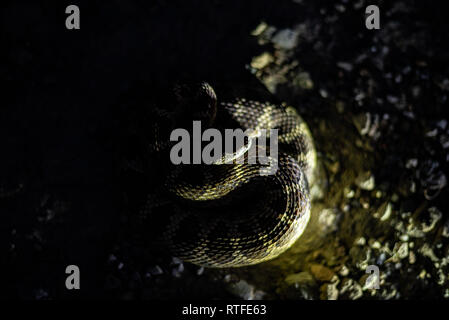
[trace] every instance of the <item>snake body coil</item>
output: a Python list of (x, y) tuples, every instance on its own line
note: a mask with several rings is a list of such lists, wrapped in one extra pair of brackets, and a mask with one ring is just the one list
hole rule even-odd
[(141, 213), (150, 220), (156, 214), (164, 216), (157, 221), (161, 228), (161, 237), (173, 255), (195, 264), (207, 267), (235, 267), (255, 264), (274, 258), (290, 247), (302, 235), (310, 216), (309, 184), (313, 183), (316, 163), (316, 156), (310, 133), (305, 123), (293, 108), (237, 98), (218, 103), (213, 89), (206, 83), (202, 83), (194, 89), (180, 87), (175, 90), (178, 103), (171, 111), (155, 112), (148, 128), (150, 139), (150, 153), (169, 161), (167, 157), (170, 142), (168, 138), (169, 131), (174, 127), (198, 120), (210, 127), (223, 128), (231, 123), (235, 128), (248, 129), (278, 129), (278, 158), (270, 160), (277, 161), (278, 169), (272, 174), (263, 174), (269, 168), (263, 164), (233, 163), (202, 165), (169, 165), (162, 187), (156, 193), (151, 193)]

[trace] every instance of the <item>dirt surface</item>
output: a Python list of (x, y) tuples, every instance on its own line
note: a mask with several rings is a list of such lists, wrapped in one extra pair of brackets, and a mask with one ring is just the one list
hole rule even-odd
[[(65, 6), (47, 1), (8, 1), (1, 10), (2, 63), (0, 67), (3, 101), (0, 110), (0, 211), (3, 219), (0, 225), (2, 284), (1, 297), (29, 299), (87, 298), (150, 299), (194, 298), (277, 299), (439, 299), (449, 297), (449, 230), (447, 176), (448, 172), (449, 126), (445, 110), (448, 106), (449, 82), (449, 53), (445, 12), (435, 3), (431, 6), (424, 1), (380, 1), (381, 30), (366, 30), (364, 20), (365, 1), (192, 1), (188, 3), (172, 1), (77, 1), (81, 11), (81, 31), (65, 29)], [(159, 89), (182, 78), (206, 80), (212, 84), (243, 87), (264, 86), (275, 101), (283, 101), (295, 107), (308, 123), (314, 136), (322, 172), (320, 184), (313, 189), (315, 195), (312, 220), (305, 233), (292, 248), (275, 260), (247, 268), (221, 270), (203, 269), (169, 256), (163, 251), (135, 243), (120, 178), (116, 143), (125, 124), (121, 114), (130, 100), (146, 102), (146, 97), (159, 94)], [(65, 289), (65, 267), (71, 264), (79, 265), (82, 275), (83, 290), (76, 292)], [(367, 266), (378, 266), (380, 273), (379, 289), (369, 289)]]

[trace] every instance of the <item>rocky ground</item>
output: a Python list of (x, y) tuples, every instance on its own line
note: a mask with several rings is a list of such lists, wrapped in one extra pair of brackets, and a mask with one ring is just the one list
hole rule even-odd
[[(2, 296), (36, 299), (53, 299), (63, 297), (105, 297), (127, 299), (213, 298), (260, 299), (435, 299), (449, 298), (449, 219), (447, 211), (447, 188), (449, 125), (445, 112), (449, 91), (449, 55), (444, 11), (423, 2), (380, 1), (381, 30), (366, 30), (364, 22), (365, 1), (298, 1), (249, 1), (245, 4), (215, 1), (206, 5), (196, 1), (189, 5), (161, 1), (152, 5), (117, 1), (80, 5), (85, 21), (79, 34), (71, 36), (59, 26), (63, 10), (44, 1), (40, 4), (12, 3), (2, 12), (3, 37), (8, 45), (0, 71), (4, 82), (6, 107), (2, 112), (0, 131), (5, 143), (0, 169), (0, 208), (4, 221), (1, 225), (2, 262), (9, 272), (4, 274)], [(120, 122), (114, 115), (113, 106), (134, 87), (147, 89), (186, 75), (216, 83), (261, 83), (279, 100), (296, 107), (307, 122), (314, 136), (322, 172), (320, 187), (315, 187), (312, 220), (305, 233), (292, 248), (275, 260), (246, 268), (218, 270), (200, 268), (159, 252), (148, 250), (132, 242), (114, 162), (114, 142)], [(65, 265), (80, 264), (85, 288), (80, 294), (64, 290)], [(379, 289), (371, 289), (366, 268), (373, 265), (380, 270)]]

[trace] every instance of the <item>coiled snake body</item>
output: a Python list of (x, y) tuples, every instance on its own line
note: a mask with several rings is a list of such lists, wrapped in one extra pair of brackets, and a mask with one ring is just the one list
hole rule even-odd
[[(176, 104), (171, 110), (155, 111), (151, 117), (151, 124), (147, 125), (149, 153), (168, 162), (169, 149), (173, 145), (168, 138), (171, 130), (178, 126), (191, 127), (193, 120), (201, 120), (204, 127), (225, 128), (231, 126), (243, 129), (278, 129), (278, 158), (271, 161), (277, 161), (278, 169), (272, 174), (262, 174), (269, 168), (264, 164), (231, 163), (204, 165), (175, 165), (169, 164), (161, 187), (148, 195), (148, 200), (141, 213), (150, 221), (158, 220), (161, 238), (173, 255), (183, 260), (207, 267), (234, 267), (250, 265), (274, 258), (290, 247), (304, 231), (310, 216), (309, 185), (314, 181), (316, 156), (311, 136), (306, 124), (293, 108), (237, 98), (217, 103), (214, 90), (205, 82), (196, 86), (176, 87)], [(157, 214), (159, 218), (153, 219)]]

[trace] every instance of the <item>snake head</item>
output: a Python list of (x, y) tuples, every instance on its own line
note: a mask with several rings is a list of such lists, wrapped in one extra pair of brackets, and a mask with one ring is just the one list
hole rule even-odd
[(217, 112), (217, 98), (214, 89), (206, 82), (199, 82), (197, 83), (181, 84), (175, 85), (174, 89), (177, 105), (175, 109), (175, 116), (179, 121), (181, 123), (191, 126), (192, 121), (201, 121), (204, 126), (211, 126), (214, 122)]

